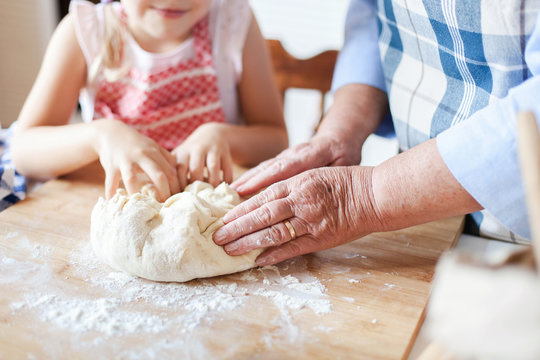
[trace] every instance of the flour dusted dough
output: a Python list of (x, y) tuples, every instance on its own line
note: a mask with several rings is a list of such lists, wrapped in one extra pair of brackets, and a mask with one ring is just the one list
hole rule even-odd
[(257, 250), (242, 256), (228, 256), (222, 247), (216, 245), (211, 238), (214, 231), (223, 224), (221, 220), (225, 213), (239, 203), (239, 195), (224, 182), (214, 189), (210, 184), (198, 181), (187, 187), (184, 192), (173, 195), (163, 203), (158, 202), (151, 187), (144, 187), (141, 192), (129, 196), (121, 189), (109, 200), (100, 197), (92, 212), (91, 221), (91, 241), (93, 249), (97, 256), (112, 267), (143, 278), (157, 281), (182, 282), (197, 278), (209, 277), (241, 271), (255, 266), (254, 260), (261, 251)]

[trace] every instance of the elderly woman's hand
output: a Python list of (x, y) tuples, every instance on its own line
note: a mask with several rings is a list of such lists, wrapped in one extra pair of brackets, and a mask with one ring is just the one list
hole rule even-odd
[(325, 249), (349, 242), (381, 228), (381, 223), (374, 204), (371, 178), (373, 169), (368, 167), (353, 166), (351, 167), (336, 167), (311, 170), (273, 185), (230, 211), (224, 218), (225, 225), (216, 231), (213, 238), (216, 244), (223, 245), (226, 252), (231, 255), (239, 255), (258, 248), (269, 248), (257, 258), (256, 263), (261, 266), (273, 264), (295, 256)]
[[(245, 173), (241, 177), (230, 185), (242, 195), (249, 195), (259, 190), (264, 187), (279, 181), (284, 180), (308, 170), (325, 166), (336, 166), (359, 165), (361, 157), (361, 142), (358, 141), (360, 137), (354, 138), (350, 141), (344, 138), (335, 136), (319, 136), (317, 135), (308, 142), (300, 144), (285, 150), (277, 156), (262, 163)], [(359, 143), (352, 146), (350, 142)]]
[(247, 172), (231, 185), (243, 196), (257, 192), (264, 187), (279, 181), (284, 180), (308, 170), (326, 166), (347, 166), (360, 164), (362, 146), (367, 137), (375, 130), (388, 109), (386, 93), (369, 85), (361, 84), (348, 84), (341, 87), (335, 92), (332, 105), (324, 117), (315, 136), (308, 142), (285, 150), (275, 158), (265, 161), (258, 166)]

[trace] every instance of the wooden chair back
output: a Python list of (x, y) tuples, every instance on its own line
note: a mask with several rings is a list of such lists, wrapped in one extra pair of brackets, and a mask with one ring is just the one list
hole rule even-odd
[(332, 79), (334, 68), (338, 54), (338, 50), (331, 50), (325, 51), (307, 59), (297, 59), (286, 51), (279, 40), (268, 39), (267, 42), (273, 63), (275, 78), (282, 96), (284, 100), (286, 90), (290, 88), (311, 89), (318, 90), (321, 94), (321, 117), (324, 112), (324, 96), (331, 88)]

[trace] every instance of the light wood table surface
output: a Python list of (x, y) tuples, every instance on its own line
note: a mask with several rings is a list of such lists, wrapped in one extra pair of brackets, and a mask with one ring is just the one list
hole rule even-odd
[(153, 283), (114, 271), (94, 258), (89, 242), (90, 212), (97, 199), (103, 192), (103, 173), (96, 164), (73, 174), (47, 183), (20, 202), (0, 214), (0, 359), (33, 358), (105, 359), (110, 358), (222, 358), (239, 359), (266, 358), (406, 359), (422, 321), (435, 265), (441, 253), (453, 247), (463, 228), (463, 217), (453, 218), (393, 232), (373, 234), (343, 246), (290, 260), (276, 266), (182, 284)]

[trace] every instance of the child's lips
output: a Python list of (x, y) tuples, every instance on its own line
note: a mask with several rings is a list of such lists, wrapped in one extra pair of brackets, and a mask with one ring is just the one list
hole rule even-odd
[(160, 14), (162, 16), (168, 18), (177, 18), (182, 16), (187, 12), (186, 10), (170, 9), (161, 9), (155, 8), (154, 10)]

